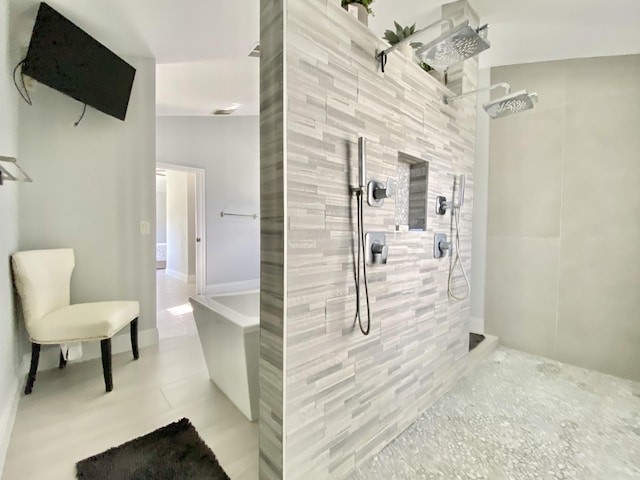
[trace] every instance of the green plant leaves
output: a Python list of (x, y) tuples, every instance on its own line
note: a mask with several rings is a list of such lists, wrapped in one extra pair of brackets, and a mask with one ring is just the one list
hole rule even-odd
[(415, 33), (416, 23), (410, 26), (404, 27), (396, 21), (394, 21), (395, 32), (389, 29), (384, 32), (384, 39), (388, 41), (392, 45), (396, 44), (414, 34)]
[[(415, 33), (416, 29), (416, 23), (410, 26), (404, 27), (394, 20), (394, 25), (395, 31), (388, 29), (384, 32), (384, 38), (390, 45), (394, 45), (409, 37)], [(433, 69), (426, 63), (418, 60), (418, 65), (427, 72), (431, 71)], [(410, 45), (415, 50), (421, 48), (424, 44), (420, 42), (411, 42)]]
[(425, 62), (421, 61), (418, 61), (417, 63), (424, 71), (428, 72), (432, 70), (433, 70), (433, 68)]
[(390, 30), (386, 30), (384, 33), (384, 39), (388, 41), (390, 43), (389, 44), (393, 45), (399, 42), (400, 40), (396, 34), (396, 33)]

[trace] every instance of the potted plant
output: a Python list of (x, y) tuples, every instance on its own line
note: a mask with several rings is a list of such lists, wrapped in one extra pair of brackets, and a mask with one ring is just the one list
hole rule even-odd
[[(406, 27), (401, 26), (398, 22), (394, 21), (395, 31), (388, 29), (384, 32), (384, 39), (388, 41), (390, 45), (394, 45), (409, 37), (415, 33), (416, 28), (416, 24)], [(418, 49), (424, 45), (419, 42), (410, 42), (404, 46), (404, 50), (401, 46), (401, 51), (404, 51), (405, 55), (414, 57), (414, 50)], [(417, 60), (417, 64), (424, 70), (429, 73), (433, 69), (426, 63), (420, 60)]]
[(368, 15), (373, 15), (373, 12), (371, 8), (371, 5), (374, 0), (341, 0), (341, 4), (343, 8), (351, 13), (358, 18), (361, 23), (368, 25)]

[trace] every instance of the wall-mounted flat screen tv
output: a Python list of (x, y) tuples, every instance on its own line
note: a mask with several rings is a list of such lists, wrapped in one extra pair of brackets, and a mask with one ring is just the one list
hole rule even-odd
[(46, 85), (98, 110), (121, 120), (125, 119), (136, 70), (130, 65), (44, 2), (40, 4), (28, 50), (22, 69), (23, 73)]

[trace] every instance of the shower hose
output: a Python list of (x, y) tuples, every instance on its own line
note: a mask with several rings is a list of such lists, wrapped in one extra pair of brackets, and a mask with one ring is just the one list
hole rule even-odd
[[(365, 254), (364, 215), (363, 216), (364, 204), (364, 194), (362, 189), (356, 190), (357, 216), (357, 257), (355, 282), (356, 292), (356, 310), (354, 322), (357, 321), (362, 334), (366, 336), (370, 333), (371, 318), (367, 276)], [(361, 285), (360, 266), (362, 262), (365, 295), (367, 310), (367, 317), (366, 328), (363, 326), (361, 306)]]
[[(470, 289), (470, 285), (468, 277), (460, 256), (460, 206), (454, 206), (452, 209), (455, 227), (455, 257), (449, 270), (448, 283), (448, 293), (450, 297), (458, 301), (464, 300), (469, 297)], [(454, 269), (455, 271), (456, 264), (459, 264), (465, 283), (465, 293), (461, 296), (456, 295), (452, 284)]]

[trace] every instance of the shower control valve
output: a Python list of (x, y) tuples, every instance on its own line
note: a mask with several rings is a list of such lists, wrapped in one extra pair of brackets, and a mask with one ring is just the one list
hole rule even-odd
[(372, 263), (375, 264), (386, 264), (388, 255), (388, 247), (389, 246), (377, 243), (373, 243), (371, 247), (373, 256)]
[(447, 235), (443, 233), (436, 233), (434, 236), (434, 258), (441, 258), (446, 256), (450, 254), (451, 248), (451, 242), (447, 241)]
[(392, 178), (387, 178), (387, 182), (384, 188), (379, 187), (374, 187), (373, 192), (373, 196), (376, 200), (381, 199), (389, 198), (393, 197), (395, 184)]
[(386, 244), (386, 236), (384, 232), (368, 232), (365, 237), (365, 262), (369, 265), (383, 265), (387, 263), (388, 253), (388, 247)]
[(436, 214), (439, 215), (444, 215), (446, 214), (446, 210), (452, 207), (452, 202), (448, 202), (445, 196), (436, 196)]
[(368, 183), (368, 196), (368, 205), (375, 207), (381, 207), (384, 203), (384, 198), (390, 198), (394, 195), (395, 189), (395, 181), (388, 176), (386, 184), (373, 180)]

